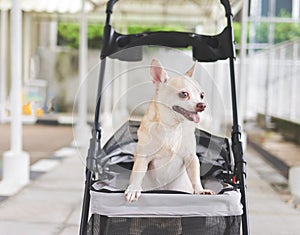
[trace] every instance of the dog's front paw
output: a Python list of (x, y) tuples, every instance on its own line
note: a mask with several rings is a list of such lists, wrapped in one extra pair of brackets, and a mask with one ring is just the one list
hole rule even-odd
[(124, 194), (128, 202), (137, 201), (138, 199), (141, 195), (142, 188), (139, 186), (133, 185), (129, 185)]
[(209, 195), (214, 195), (217, 194), (213, 191), (209, 189), (204, 189), (201, 187), (196, 187), (194, 191), (194, 194)]

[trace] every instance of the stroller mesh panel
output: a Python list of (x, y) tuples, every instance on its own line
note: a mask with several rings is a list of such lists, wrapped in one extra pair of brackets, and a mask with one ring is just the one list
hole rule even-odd
[(140, 218), (108, 217), (96, 214), (93, 214), (89, 221), (88, 228), (88, 235), (121, 235), (125, 234), (136, 235), (200, 235), (240, 235), (240, 226), (241, 216), (223, 216), (201, 217), (187, 217), (179, 218), (181, 217), (167, 218)]

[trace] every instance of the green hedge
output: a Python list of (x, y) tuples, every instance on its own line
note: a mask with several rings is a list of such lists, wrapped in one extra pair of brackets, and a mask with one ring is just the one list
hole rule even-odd
[[(69, 48), (78, 48), (79, 44), (79, 24), (65, 23), (58, 23), (58, 46), (65, 46)], [(286, 23), (274, 23), (274, 42), (278, 43), (300, 37), (300, 24)], [(103, 32), (103, 25), (93, 24), (89, 24), (87, 29), (88, 39), (88, 44), (89, 48), (100, 49), (102, 40)], [(181, 26), (133, 26), (135, 25), (127, 27), (127, 32), (131, 34), (150, 31), (191, 31), (191, 29), (188, 29)], [(268, 43), (269, 23), (261, 23), (256, 25), (256, 36), (255, 40), (259, 43)], [(238, 45), (240, 42), (241, 28), (241, 24), (237, 22), (233, 22), (235, 40)], [(247, 41), (249, 41), (249, 33), (247, 33)], [(247, 32), (249, 32), (249, 23), (248, 25)]]
[[(65, 46), (69, 48), (78, 48), (79, 46), (79, 34), (80, 28), (79, 24), (69, 23), (60, 23), (62, 22), (58, 23), (58, 45), (61, 46)], [(88, 46), (91, 48), (100, 48), (101, 46), (102, 34), (103, 26), (96, 25), (94, 24), (90, 24), (87, 29), (88, 41)]]
[[(78, 48), (79, 44), (79, 32), (80, 28), (79, 24), (69, 23), (64, 23), (58, 22), (58, 46), (65, 46), (69, 48)], [(101, 44), (103, 33), (103, 25), (89, 24), (87, 29), (88, 41), (88, 47), (97, 49), (101, 48)], [(136, 26), (128, 26), (127, 31), (130, 34), (145, 32), (150, 31), (186, 31), (186, 29), (180, 26), (169, 26), (163, 27), (165, 26)]]

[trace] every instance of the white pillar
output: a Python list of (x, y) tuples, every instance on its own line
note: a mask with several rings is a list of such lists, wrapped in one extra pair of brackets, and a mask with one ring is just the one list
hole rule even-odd
[(11, 82), (12, 80), (10, 93), (11, 101), (11, 114), (12, 118), (11, 122), (12, 130), (11, 128), (12, 133), (11, 138), (11, 150), (14, 152), (22, 152), (22, 121), (21, 123), (22, 98), (21, 94), (22, 90), (22, 13), (20, 7), (20, 0), (14, 0), (13, 3), (11, 13)]
[(31, 20), (30, 13), (24, 13), (24, 32), (25, 30), (24, 37), (24, 44), (22, 45), (25, 45), (24, 50), (24, 56), (23, 54), (24, 62), (24, 79), (25, 85), (31, 79), (30, 74), (30, 66), (31, 48)]
[(0, 93), (0, 123), (6, 121), (7, 117), (5, 107), (6, 109), (6, 101), (7, 91), (6, 93), (7, 85), (7, 36), (8, 32), (7, 28), (8, 18), (7, 10), (1, 10), (1, 24), (0, 29), (1, 31), (0, 36), (1, 34), (0, 43)]
[(293, 0), (292, 3), (292, 18), (295, 19), (299, 19), (300, 2), (300, 0)]
[[(247, 102), (247, 90), (248, 86), (247, 69), (247, 33), (248, 17), (248, 13), (249, 5), (248, 0), (244, 1), (243, 0), (242, 17), (242, 29), (241, 33), (240, 52), (240, 57), (238, 86), (239, 102), (238, 101), (239, 109), (239, 124), (243, 127), (245, 116), (246, 118)], [(247, 146), (247, 136), (243, 129), (242, 130), (242, 137), (243, 149), (246, 150)]]
[(298, 61), (297, 60), (298, 55), (299, 45), (297, 42), (293, 42), (293, 48), (292, 72), (290, 87), (291, 91), (290, 114), (289, 118), (293, 121), (296, 121), (297, 115), (296, 111), (297, 109), (297, 104), (298, 88), (296, 84), (297, 84), (298, 74), (297, 75), (298, 68), (297, 70), (298, 64), (297, 66)]
[[(274, 35), (275, 27), (274, 22), (270, 22), (269, 24), (268, 41), (269, 45), (273, 45), (274, 43)], [(269, 11), (268, 16), (272, 18), (275, 17), (276, 4), (275, 0), (269, 0)]]
[[(251, 18), (256, 18), (260, 16), (261, 16), (261, 1), (257, 0), (253, 0), (251, 1), (250, 10), (250, 14)], [(250, 21), (249, 30), (249, 42), (250, 48), (255, 43), (256, 29), (256, 22)], [(253, 49), (249, 49), (249, 56), (253, 54), (254, 52), (254, 50)], [(245, 4), (245, 1), (244, 2)], [(248, 5), (249, 7), (249, 4)]]
[(274, 86), (276, 86), (277, 85), (278, 89), (277, 88), (276, 93), (270, 94), (272, 98), (271, 100), (270, 109), (270, 113), (271, 115), (275, 113), (279, 116), (277, 117), (283, 117), (287, 118), (288, 113), (285, 112), (287, 104), (286, 103), (286, 93), (285, 89), (286, 77), (290, 69), (285, 60), (285, 49), (287, 48), (280, 48), (276, 50), (279, 50), (279, 59), (278, 57), (273, 59), (272, 63), (277, 67), (271, 70), (275, 73), (273, 74), (278, 76), (277, 84), (274, 84), (275, 82), (273, 81), (275, 76), (269, 77), (272, 82), (271, 84), (270, 82), (270, 91), (274, 90)]
[(247, 95), (247, 86), (248, 88), (247, 80), (248, 82), (247, 75), (247, 70), (246, 72), (247, 64), (246, 65), (247, 57), (247, 52), (246, 54), (247, 46), (247, 36), (248, 14), (248, 10), (249, 8), (248, 1), (243, 1), (242, 16), (242, 29), (241, 33), (240, 52), (239, 77), (238, 82), (239, 88), (238, 86), (239, 92), (239, 116), (240, 124), (243, 125), (243, 122), (245, 118), (246, 113)]
[(3, 179), (0, 185), (0, 195), (13, 195), (29, 182), (29, 155), (25, 152), (22, 151), (22, 96), (22, 88), (22, 14), (20, 0), (12, 0), (11, 19), (11, 83), (11, 90), (10, 94), (11, 100), (11, 147), (10, 151), (4, 153), (3, 158)]
[(267, 66), (267, 70), (265, 84), (265, 98), (264, 102), (265, 104), (264, 108), (265, 120), (265, 128), (270, 128), (271, 121), (270, 104), (270, 84), (273, 74), (274, 71), (272, 69), (274, 61), (274, 51), (269, 49), (268, 51)]
[(49, 45), (51, 49), (55, 49), (57, 45), (57, 26), (58, 24), (56, 20), (54, 22), (54, 20), (50, 22), (49, 29)]
[(87, 147), (89, 142), (90, 136), (90, 132), (91, 134), (90, 128), (87, 123), (87, 80), (86, 82), (87, 74), (87, 64), (88, 58), (87, 54), (88, 50), (87, 39), (87, 22), (85, 10), (85, 0), (82, 0), (81, 18), (80, 25), (80, 34), (79, 57), (79, 85), (78, 106), (78, 117), (76, 123), (75, 129), (74, 144), (79, 147)]

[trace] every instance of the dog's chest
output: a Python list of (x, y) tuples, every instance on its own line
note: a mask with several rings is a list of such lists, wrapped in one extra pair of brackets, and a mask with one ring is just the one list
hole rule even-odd
[[(171, 164), (175, 164), (177, 166), (182, 166), (185, 156), (194, 153), (195, 149), (191, 143), (190, 139), (187, 139), (185, 132), (188, 130), (183, 129), (181, 125), (173, 128), (167, 128), (160, 124), (156, 128), (152, 128), (152, 148), (155, 154), (151, 157), (153, 158), (149, 166), (151, 169)], [(191, 134), (193, 138), (193, 133), (191, 133)]]
[[(167, 189), (164, 187), (182, 175), (186, 174), (185, 159), (187, 156), (195, 153), (195, 145), (194, 130), (187, 128), (183, 128), (186, 126), (176, 126), (172, 128), (167, 127), (160, 123), (147, 123), (146, 128), (141, 130), (141, 136), (147, 136), (147, 141), (139, 145), (138, 152), (146, 154), (151, 160), (149, 161), (147, 173), (143, 182), (143, 188), (147, 189), (158, 188), (162, 188)], [(186, 183), (180, 184), (183, 189), (190, 180), (183, 180)]]
[(152, 133), (151, 134), (153, 138), (154, 143), (152, 148), (156, 148), (159, 152), (163, 153), (168, 156), (173, 154), (177, 152), (178, 153), (183, 144), (183, 138), (182, 127), (173, 127), (175, 128), (166, 127), (162, 124), (159, 123), (154, 126), (156, 127), (152, 129)]

